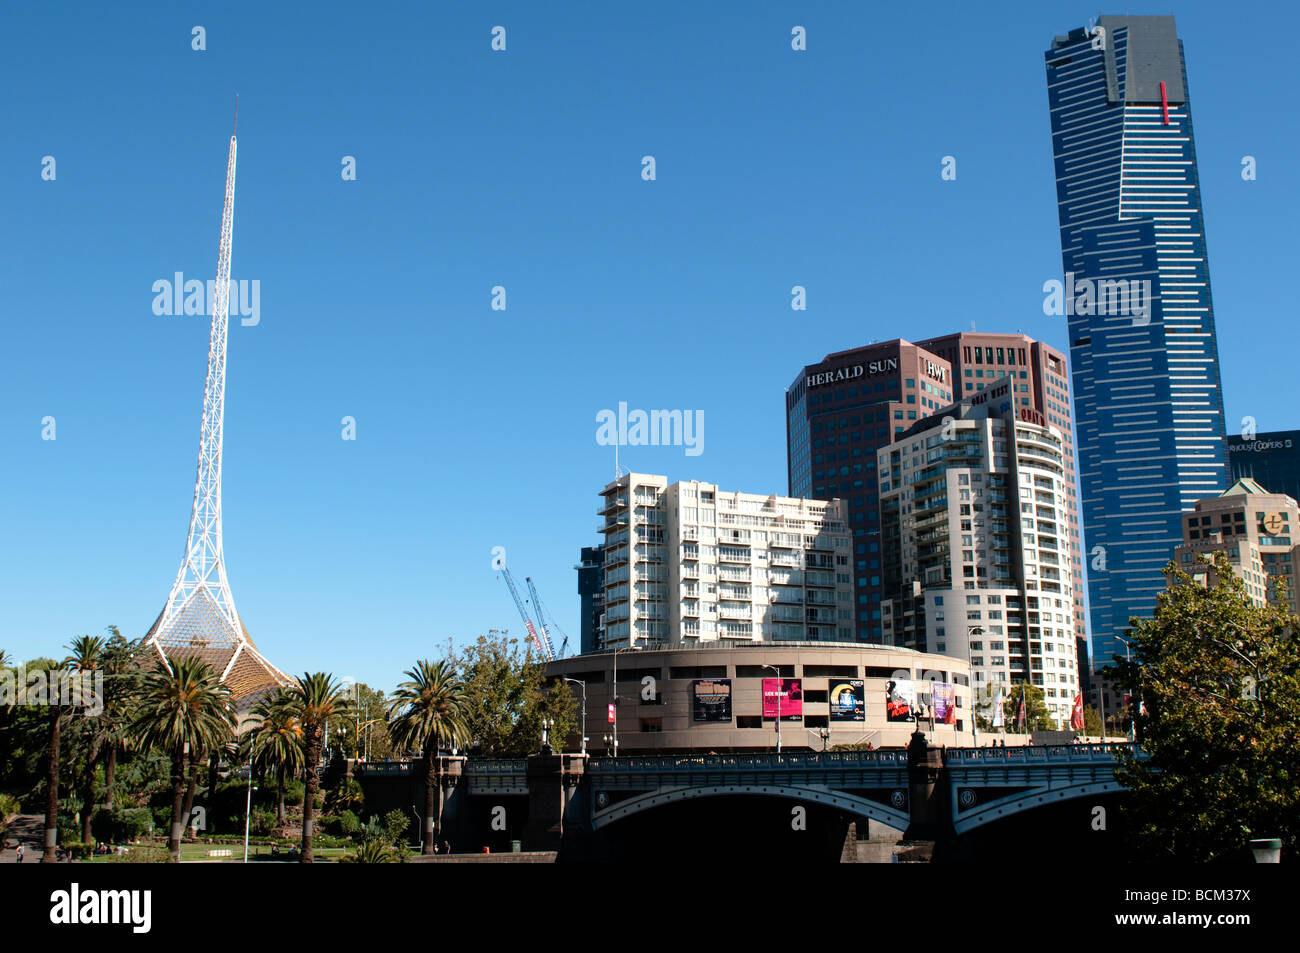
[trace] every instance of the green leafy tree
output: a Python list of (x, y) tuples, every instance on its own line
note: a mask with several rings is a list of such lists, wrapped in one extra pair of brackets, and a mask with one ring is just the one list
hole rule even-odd
[(323, 737), (325, 728), (330, 719), (343, 714), (348, 710), (347, 690), (333, 675), (326, 673), (306, 673), (287, 691), (303, 730), (305, 762), (302, 844), (300, 863), (313, 863), (312, 836), (312, 825), (319, 782), (318, 768), (321, 762), (324, 743)]
[(1102, 718), (1100, 713), (1094, 706), (1085, 706), (1084, 711), (1084, 733), (1085, 737), (1102, 737), (1103, 733)]
[(553, 747), (560, 749), (564, 740), (577, 732), (578, 704), (566, 683), (558, 679), (548, 684), (544, 674), (545, 664), (528, 649), (505, 633), (494, 630), (460, 652), (449, 656), (459, 672), (466, 698), (463, 714), (471, 748), (477, 753), (496, 757), (521, 756), (536, 753), (540, 748), (543, 718), (555, 723), (550, 733)]
[(180, 846), (186, 788), (186, 764), (191, 750), (210, 750), (233, 738), (236, 721), (229, 688), (221, 684), (219, 674), (207, 663), (195, 658), (172, 659), (170, 671), (162, 665), (143, 677), (137, 714), (131, 728), (141, 747), (156, 749), (171, 758), (171, 784), (172, 806), (167, 848), (174, 863), (179, 861)]
[(422, 660), (405, 673), (409, 679), (399, 685), (390, 704), (389, 734), (399, 749), (420, 751), (426, 767), (426, 794), (422, 854), (433, 854), (440, 828), (439, 787), (437, 772), (437, 758), (440, 746), (464, 745), (468, 735), (462, 711), (466, 703), (466, 692), (449, 662)]
[(355, 683), (349, 687), (349, 709), (346, 716), (338, 716), (331, 720), (330, 729), (331, 747), (345, 758), (383, 760), (393, 756), (393, 748), (387, 725), (387, 712), (390, 703), (382, 691), (378, 691), (363, 683)]
[(1141, 703), (1134, 722), (1142, 755), (1123, 751), (1117, 776), (1127, 789), (1123, 808), (1140, 857), (1198, 863), (1243, 857), (1251, 837), (1280, 837), (1288, 854), (1294, 855), (1300, 818), (1300, 704), (1300, 620), (1288, 610), (1285, 590), (1280, 585), (1269, 606), (1255, 606), (1223, 552), (1199, 557), (1195, 576), (1171, 562), (1165, 572), (1172, 586), (1158, 596), (1153, 618), (1132, 621), (1132, 661), (1118, 659), (1109, 673)]
[[(1002, 701), (1004, 722), (1003, 728), (993, 729), (993, 717), (998, 697), (997, 685), (991, 686), (979, 693), (977, 704), (977, 725), (980, 731), (992, 732), (1005, 730), (1009, 734), (1030, 733), (1034, 731), (1056, 729), (1056, 723), (1046, 707), (1043, 688), (1024, 682), (1019, 682), (1005, 687)], [(1020, 726), (1018, 715), (1022, 698), (1025, 704), (1026, 718), (1024, 730)]]

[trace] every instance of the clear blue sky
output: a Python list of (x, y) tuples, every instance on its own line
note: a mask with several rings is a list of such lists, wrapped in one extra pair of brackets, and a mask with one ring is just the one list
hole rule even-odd
[[(1042, 283), (1062, 272), (1043, 63), (1051, 38), (1104, 12), (1176, 13), (1187, 56), (1228, 417), (1256, 416), (1261, 430), (1297, 427), (1291, 366), (1298, 337), (1289, 280), (1296, 258), (1298, 136), (1291, 103), (1294, 70), (1275, 45), (1300, 29), (1294, 5), (1181, 3), (1132, 10), (1060, 3), (845, 3), (276, 4), (170, 3), (7, 8), (0, 38), (0, 75), (8, 92), (0, 170), (0, 646), (19, 658), (50, 653), (113, 622), (138, 637), (158, 614), (177, 570), (190, 514), (208, 333), (204, 319), (153, 315), (151, 283), (174, 273), (210, 278), (215, 262), (232, 99), (241, 95), (233, 275), (261, 281), (260, 325), (231, 327), (225, 439), (225, 551), (236, 603), (259, 648), (288, 673), (324, 668), (388, 689), (414, 660), (494, 627), (522, 630), (490, 552), (502, 545), (517, 576), (532, 575), (576, 646), (580, 627), (574, 567), (580, 546), (596, 542), (597, 492), (613, 475), (613, 450), (595, 443), (596, 413), (618, 406), (704, 410), (704, 454), (687, 458), (681, 448), (625, 448), (620, 460), (634, 469), (756, 492), (786, 492), (783, 392), (803, 364), (874, 339), (915, 338), (969, 328), (1023, 331), (1065, 348), (1065, 320), (1042, 315)], [(790, 311), (790, 288), (807, 287), (808, 312)], [(1257, 157), (1258, 181), (1241, 181), (1241, 156)], [(807, 52), (789, 49), (793, 25), (807, 27)], [(940, 181), (942, 156), (957, 157), (958, 180)], [(656, 156), (658, 181), (641, 180), (641, 156)], [(489, 309), (492, 286), (507, 288), (507, 311)], [(506, 27), (507, 52), (490, 51), (490, 30)], [(357, 157), (357, 181), (341, 180), (342, 156)], [(206, 52), (191, 51), (192, 26), (206, 27)], [(356, 442), (340, 439), (342, 416), (356, 417)], [(55, 156), (57, 179), (41, 180), (43, 156)], [(55, 417), (57, 440), (41, 440), (43, 417)]]

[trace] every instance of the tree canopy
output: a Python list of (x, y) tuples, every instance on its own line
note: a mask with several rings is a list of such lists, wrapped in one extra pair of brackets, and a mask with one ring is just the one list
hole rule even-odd
[(1117, 776), (1128, 787), (1124, 809), (1139, 856), (1196, 863), (1245, 857), (1251, 837), (1280, 837), (1287, 851), (1294, 854), (1300, 812), (1300, 645), (1295, 636), (1300, 620), (1289, 611), (1283, 588), (1269, 606), (1254, 605), (1223, 553), (1197, 557), (1207, 586), (1172, 562), (1165, 570), (1172, 587), (1159, 595), (1153, 618), (1132, 621), (1132, 661), (1119, 660), (1109, 672), (1141, 702), (1134, 724), (1144, 758), (1125, 753)]

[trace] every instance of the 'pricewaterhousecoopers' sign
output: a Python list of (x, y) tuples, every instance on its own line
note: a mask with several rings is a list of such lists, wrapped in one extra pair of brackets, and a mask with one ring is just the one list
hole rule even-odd
[(898, 370), (898, 358), (887, 358), (877, 361), (844, 367), (831, 371), (808, 375), (805, 382), (808, 389), (828, 384), (860, 378), (864, 376), (872, 376)]

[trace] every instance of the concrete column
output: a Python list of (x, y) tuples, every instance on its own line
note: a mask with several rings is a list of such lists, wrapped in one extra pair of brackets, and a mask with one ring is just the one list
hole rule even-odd
[(524, 848), (531, 851), (559, 851), (567, 822), (571, 829), (580, 826), (575, 803), (579, 785), (585, 776), (586, 757), (579, 754), (542, 753), (528, 757), (526, 773), (529, 790), (529, 815), (525, 831)]

